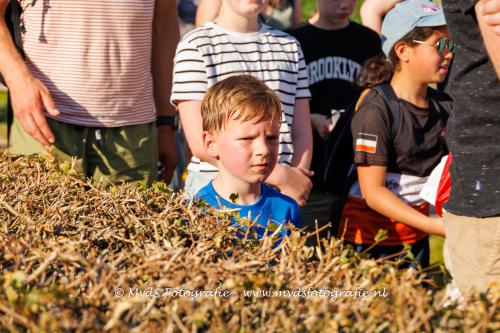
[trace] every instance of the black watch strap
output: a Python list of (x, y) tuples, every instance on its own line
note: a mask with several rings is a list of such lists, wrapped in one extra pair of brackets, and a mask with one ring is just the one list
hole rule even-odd
[(178, 125), (178, 120), (177, 116), (157, 116), (156, 123), (157, 126), (170, 126), (174, 128), (175, 129), (177, 129)]

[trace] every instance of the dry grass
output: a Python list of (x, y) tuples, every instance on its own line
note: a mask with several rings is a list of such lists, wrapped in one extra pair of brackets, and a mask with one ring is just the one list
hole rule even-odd
[[(322, 250), (304, 247), (305, 239), (296, 231), (277, 248), (269, 238), (261, 242), (239, 240), (231, 228), (228, 214), (207, 211), (193, 203), (186, 204), (181, 198), (158, 184), (149, 189), (126, 186), (113, 188), (110, 192), (102, 192), (62, 172), (50, 159), (36, 158), (13, 159), (2, 155), (0, 162), (0, 331), (65, 332), (160, 332), (391, 332), (498, 331), (500, 327), (500, 294), (492, 294), (471, 300), (464, 310), (441, 308), (442, 291), (423, 287), (426, 275), (411, 271), (399, 272), (392, 265), (361, 258), (334, 239)], [(245, 297), (242, 291), (256, 289), (293, 290), (307, 288), (351, 291), (360, 286), (366, 290), (387, 290), (390, 296), (366, 298), (340, 297), (335, 300), (322, 297), (275, 297), (267, 298)], [(219, 287), (232, 293), (229, 297), (202, 297), (197, 301), (184, 297), (128, 296), (129, 287), (146, 291), (168, 287), (195, 290), (215, 290)], [(117, 288), (122, 288), (126, 294), (121, 297), (115, 295)]]

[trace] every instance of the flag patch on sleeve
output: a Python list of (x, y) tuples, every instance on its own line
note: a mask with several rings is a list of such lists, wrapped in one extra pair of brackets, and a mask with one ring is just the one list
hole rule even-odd
[(374, 152), (376, 152), (378, 136), (364, 133), (359, 133), (357, 138), (356, 141), (356, 152), (376, 153)]

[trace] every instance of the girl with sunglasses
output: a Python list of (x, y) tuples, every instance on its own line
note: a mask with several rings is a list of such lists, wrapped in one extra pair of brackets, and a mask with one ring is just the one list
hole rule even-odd
[[(382, 96), (375, 89), (367, 90), (352, 120), (351, 126), (358, 179), (351, 187), (343, 212), (339, 229), (339, 237), (343, 237), (344, 241), (353, 245), (357, 252), (367, 251), (377, 258), (408, 259), (402, 262), (401, 267), (429, 266), (429, 233), (444, 236), (444, 227), (441, 218), (429, 216), (429, 205), (419, 197), (420, 190), (433, 169), (447, 152), (443, 132), (451, 103), (448, 96), (427, 86), (445, 80), (455, 46), (448, 33), (444, 16), (440, 6), (426, 0), (407, 0), (399, 3), (386, 15), (382, 27), (382, 47), (385, 55), (367, 61), (364, 65), (362, 83), (367, 89), (378, 84), (389, 83), (388, 90), (394, 92), (394, 100), (398, 102), (399, 127), (393, 132), (393, 120), (389, 107)], [(413, 256), (401, 255), (408, 246)], [(387, 232), (386, 237), (376, 237), (381, 229)]]

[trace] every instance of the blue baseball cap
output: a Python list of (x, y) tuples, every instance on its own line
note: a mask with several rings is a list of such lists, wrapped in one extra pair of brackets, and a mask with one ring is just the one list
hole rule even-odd
[(382, 50), (387, 57), (394, 45), (402, 38), (416, 27), (433, 27), (446, 25), (445, 17), (440, 6), (428, 0), (405, 0), (396, 4), (386, 15), (383, 21), (381, 33), (382, 43)]

